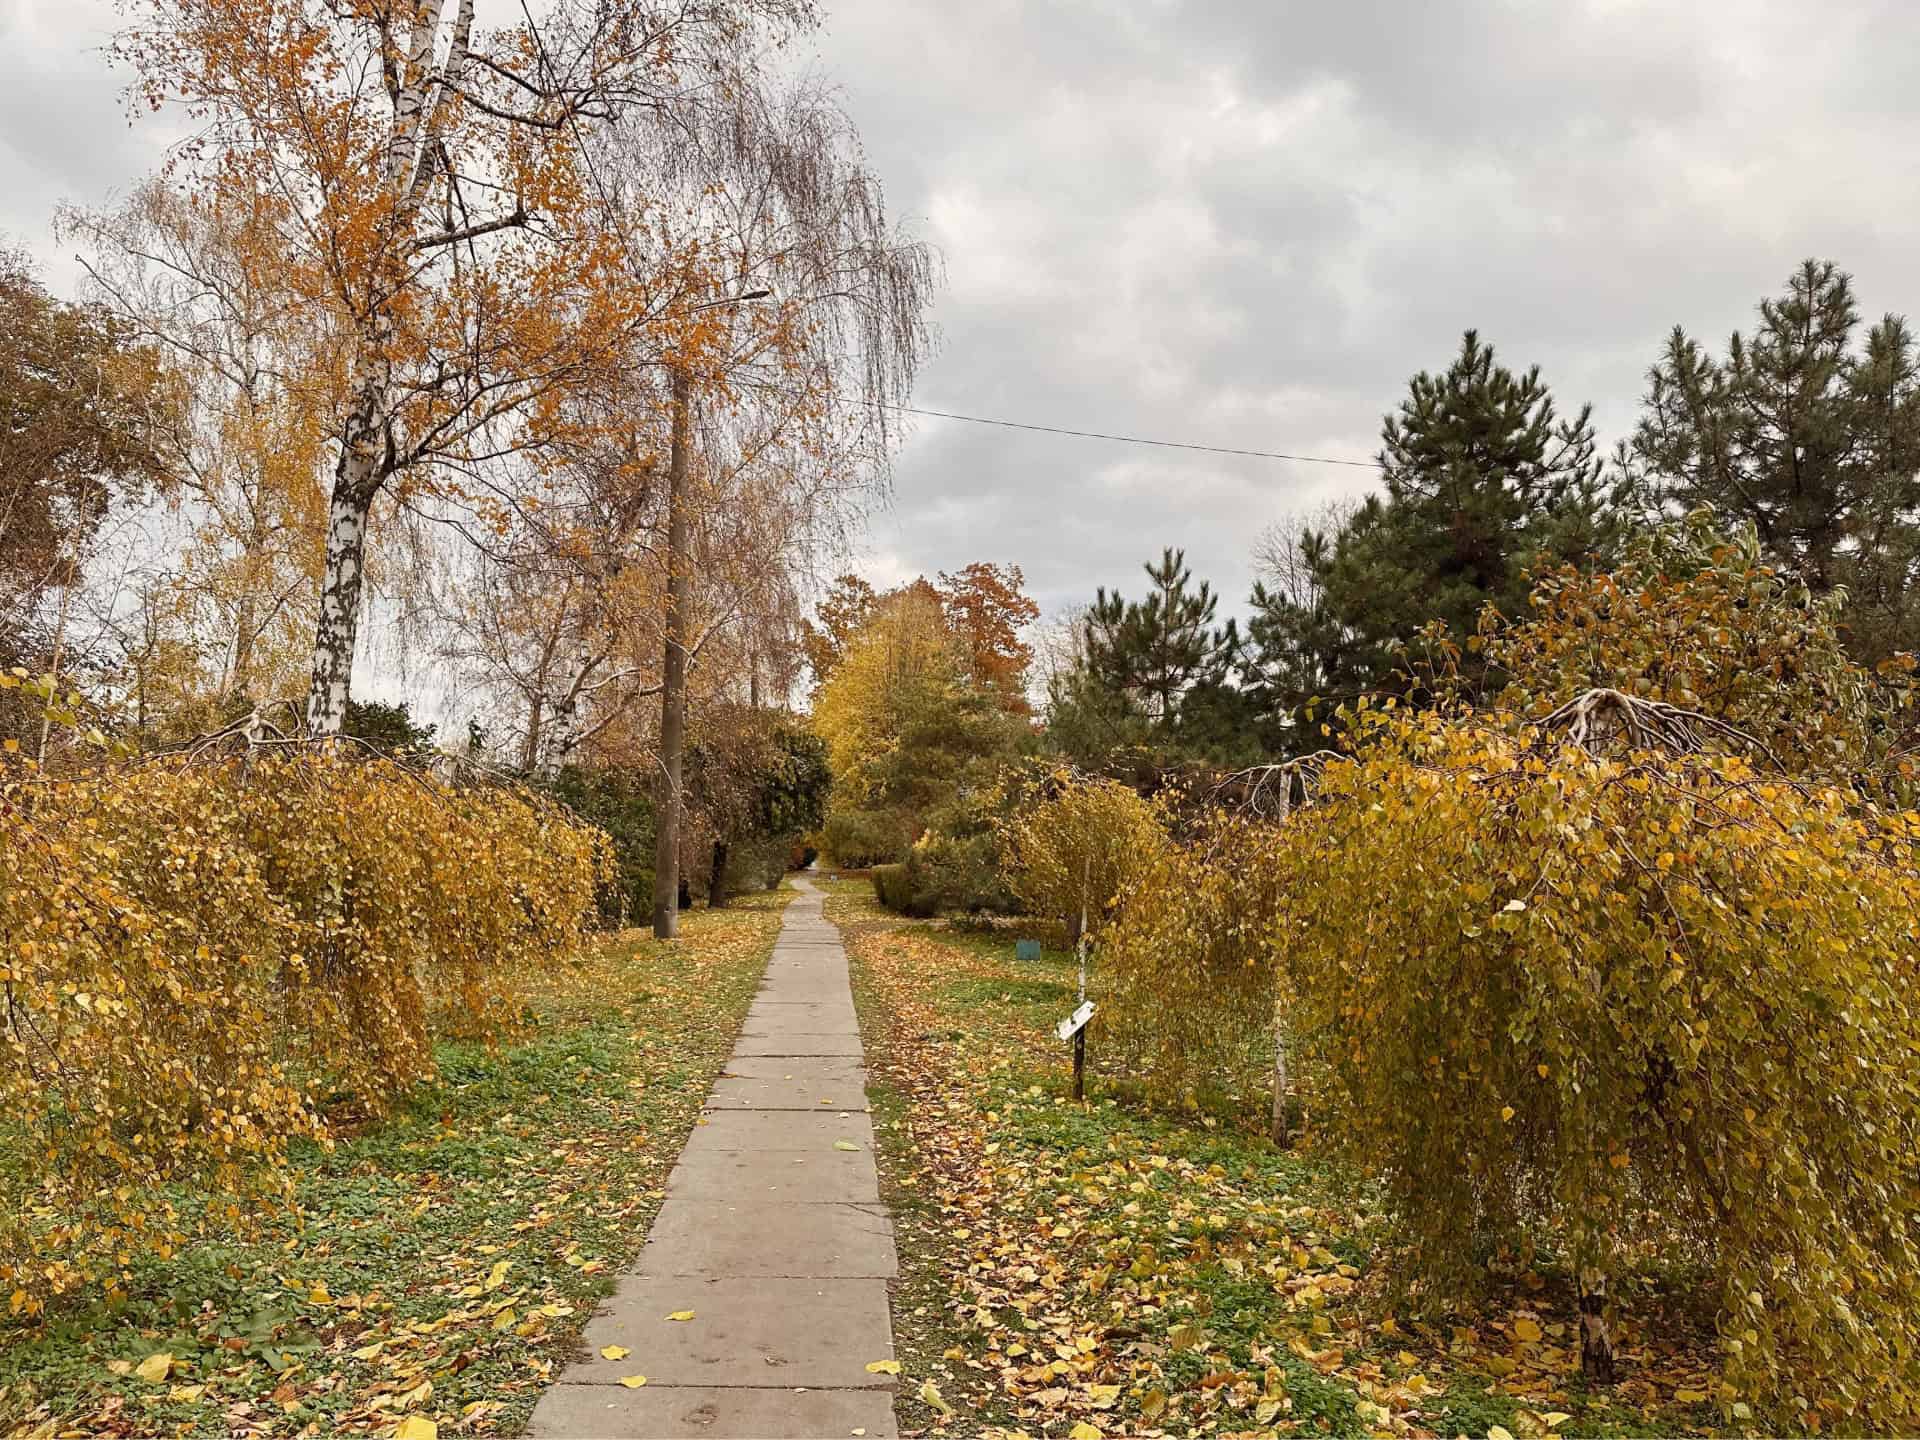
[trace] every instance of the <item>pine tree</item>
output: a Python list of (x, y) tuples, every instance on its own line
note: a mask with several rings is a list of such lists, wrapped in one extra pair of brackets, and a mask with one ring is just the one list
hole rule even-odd
[(1760, 321), (1750, 340), (1736, 331), (1718, 360), (1677, 326), (1650, 374), (1644, 414), (1629, 445), (1629, 458), (1649, 476), (1649, 490), (1672, 510), (1708, 507), (1754, 524), (1770, 561), (1817, 593), (1848, 589), (1851, 646), (1863, 659), (1877, 659), (1920, 640), (1920, 619), (1910, 598), (1920, 556), (1920, 380), (1912, 332), (1900, 316), (1886, 315), (1856, 348), (1859, 317), (1849, 277), (1831, 262), (1808, 260), (1789, 278), (1785, 294), (1761, 302)]
[[(1331, 529), (1305, 528), (1296, 541), (1299, 571), (1285, 583), (1255, 587), (1249, 680), (1266, 695), (1269, 713), (1281, 725), (1298, 724), (1309, 700), (1345, 701), (1367, 692), (1405, 689), (1406, 645), (1431, 621), (1441, 621), (1458, 643), (1473, 634), (1487, 605), (1512, 614), (1525, 602), (1528, 572), (1543, 561), (1589, 563), (1604, 557), (1617, 541), (1625, 483), (1609, 483), (1597, 449), (1588, 406), (1564, 419), (1536, 366), (1519, 375), (1498, 364), (1494, 349), (1468, 330), (1456, 359), (1443, 375), (1416, 374), (1398, 412), (1384, 419), (1380, 459), (1385, 487)], [(1484, 680), (1470, 651), (1461, 662), (1470, 686)]]
[(1086, 620), (1086, 649), (1089, 669), (1104, 689), (1127, 698), (1148, 720), (1161, 727), (1175, 724), (1182, 699), (1195, 684), (1223, 680), (1240, 645), (1234, 622), (1215, 628), (1218, 599), (1206, 581), (1194, 588), (1183, 551), (1167, 547), (1160, 562), (1144, 565), (1152, 587), (1144, 600), (1133, 603), (1101, 587)]

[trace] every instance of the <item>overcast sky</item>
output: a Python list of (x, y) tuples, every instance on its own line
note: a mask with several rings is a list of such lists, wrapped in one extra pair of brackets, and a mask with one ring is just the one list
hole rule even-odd
[[(1607, 438), (1631, 425), (1648, 363), (1675, 322), (1719, 342), (1810, 253), (1850, 269), (1867, 312), (1906, 311), (1920, 292), (1915, 156), (1920, 153), (1920, 7), (1863, 0), (1228, 0), (1041, 3), (1036, 0), (826, 0), (816, 64), (839, 81), (896, 213), (943, 252), (942, 347), (917, 391), (917, 404), (1022, 422), (1364, 460), (1411, 372), (1446, 365), (1465, 327), (1477, 327), (1512, 365), (1539, 363), (1566, 409), (1590, 399)], [(1139, 591), (1139, 562), (1173, 543), (1236, 604), (1247, 586), (1249, 546), (1265, 525), (1367, 484), (1364, 470), (1172, 452), (922, 419), (898, 459), (894, 508), (874, 521), (864, 568), (882, 582), (986, 559), (1018, 563), (1048, 610), (1109, 584)], [(161, 134), (128, 126), (99, 47), (115, 22), (102, 0), (0, 0), (0, 230), (39, 253), (56, 287), (73, 280), (46, 223), (56, 201), (101, 202), (156, 164)]]

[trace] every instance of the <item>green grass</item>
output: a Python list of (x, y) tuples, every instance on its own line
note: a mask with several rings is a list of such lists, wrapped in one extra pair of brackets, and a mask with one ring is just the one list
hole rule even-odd
[[(661, 1186), (730, 1047), (770, 952), (787, 893), (748, 897), (726, 912), (688, 916), (682, 941), (664, 946), (633, 933), (584, 962), (536, 979), (531, 998), (536, 1018), (525, 1035), (496, 1049), (448, 1041), (437, 1046), (438, 1079), (414, 1092), (396, 1114), (327, 1150), (308, 1144), (298, 1152), (295, 1200), (242, 1232), (196, 1244), (172, 1260), (138, 1259), (124, 1298), (57, 1305), (41, 1324), (0, 1330), (0, 1429), (222, 1436), (240, 1428), (265, 1435), (390, 1429), (400, 1414), (432, 1416), (442, 1427), (516, 1433), (613, 1279), (637, 1253), (662, 1198)], [(174, 1357), (168, 1380), (148, 1381), (134, 1367), (161, 1352)]]

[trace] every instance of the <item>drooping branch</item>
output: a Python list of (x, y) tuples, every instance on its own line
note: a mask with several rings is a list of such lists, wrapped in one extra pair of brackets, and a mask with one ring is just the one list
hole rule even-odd
[(1760, 739), (1712, 716), (1663, 702), (1629, 695), (1613, 688), (1600, 687), (1586, 690), (1541, 720), (1542, 740), (1558, 735), (1582, 749), (1593, 751), (1610, 739), (1624, 739), (1630, 749), (1659, 750), (1682, 756), (1699, 752), (1710, 738), (1728, 741), (1762, 755), (1775, 770), (1784, 768), (1772, 750)]
[(1339, 758), (1337, 752), (1324, 749), (1282, 762), (1252, 766), (1226, 776), (1209, 789), (1210, 798), (1225, 808), (1258, 818), (1276, 821), (1285, 821), (1295, 808), (1303, 808), (1312, 802), (1314, 786), (1327, 763)]

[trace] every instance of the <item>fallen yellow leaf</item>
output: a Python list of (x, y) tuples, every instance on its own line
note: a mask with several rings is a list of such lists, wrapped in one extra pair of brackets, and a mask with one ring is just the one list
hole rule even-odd
[(1489, 1428), (1486, 1440), (1514, 1440), (1513, 1434), (1501, 1426), (1496, 1425)]
[(631, 1351), (626, 1347), (611, 1344), (601, 1348), (600, 1354), (603, 1358), (616, 1361), (625, 1358)]
[(932, 1380), (927, 1380), (920, 1388), (918, 1395), (920, 1400), (945, 1418), (955, 1413), (953, 1407), (945, 1400), (938, 1387)]
[(898, 1375), (901, 1371), (901, 1365), (898, 1360), (884, 1359), (867, 1363), (865, 1368), (868, 1373)]
[(845, 1140), (835, 1140), (834, 1147), (837, 1151), (856, 1152), (860, 1151), (860, 1146), (852, 1142)]
[(1519, 1340), (1527, 1342), (1536, 1342), (1542, 1338), (1542, 1332), (1540, 1327), (1535, 1321), (1525, 1318), (1516, 1319), (1512, 1326), (1513, 1333)]
[(1103, 1440), (1102, 1433), (1099, 1429), (1087, 1422), (1082, 1421), (1075, 1424), (1069, 1432), (1070, 1440)]
[(672, 1312), (665, 1317), (668, 1321), (684, 1322), (694, 1320), (696, 1311), (689, 1309)]
[(318, 1282), (311, 1288), (308, 1298), (310, 1303), (318, 1305), (332, 1304), (332, 1298), (324, 1282)]
[(437, 1424), (433, 1421), (420, 1416), (411, 1416), (401, 1421), (394, 1433), (394, 1440), (437, 1440), (438, 1432)]
[(644, 1375), (637, 1374), (620, 1377), (620, 1383), (627, 1388), (636, 1389), (643, 1386), (647, 1383), (647, 1379)]
[(134, 1372), (139, 1378), (151, 1382), (158, 1382), (166, 1379), (173, 1365), (173, 1356), (166, 1352), (157, 1352), (143, 1359), (135, 1368)]

